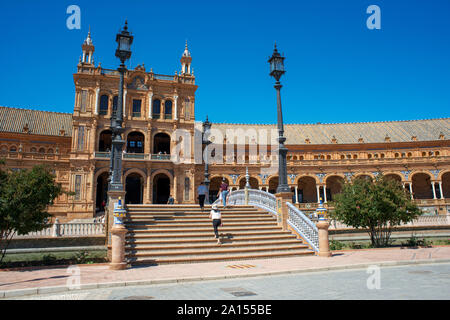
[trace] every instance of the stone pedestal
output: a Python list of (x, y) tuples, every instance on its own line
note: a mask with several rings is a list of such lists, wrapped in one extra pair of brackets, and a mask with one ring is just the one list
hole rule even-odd
[(125, 196), (126, 192), (124, 191), (108, 191), (108, 201), (106, 209), (106, 224), (107, 236), (106, 241), (107, 249), (107, 256), (109, 261), (112, 261), (112, 251), (111, 253), (112, 247), (111, 248), (112, 242), (112, 237), (111, 232), (114, 225), (114, 216), (113, 214), (115, 206), (118, 202), (119, 198), (123, 199), (122, 200), (123, 204), (125, 200)]
[(291, 192), (283, 192), (275, 194), (277, 203), (277, 219), (278, 225), (282, 227), (283, 231), (289, 230), (288, 229), (287, 221), (289, 216), (288, 211), (287, 202), (291, 202), (292, 200), (293, 193)]
[(111, 252), (111, 262), (109, 268), (112, 270), (122, 270), (126, 269), (127, 265), (125, 261), (125, 236), (128, 230), (121, 224), (116, 224), (112, 227), (111, 232), (112, 249)]
[(319, 243), (319, 253), (318, 255), (322, 257), (331, 257), (332, 255), (330, 250), (329, 249), (329, 232), (328, 234), (329, 222), (326, 220), (319, 220), (319, 221), (316, 225), (318, 229)]

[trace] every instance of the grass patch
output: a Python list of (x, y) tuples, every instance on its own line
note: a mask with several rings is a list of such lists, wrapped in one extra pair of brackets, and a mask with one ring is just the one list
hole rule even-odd
[(6, 254), (0, 267), (1, 268), (13, 268), (17, 267), (40, 266), (62, 265), (81, 264), (103, 263), (107, 261), (107, 250), (101, 251), (83, 251), (59, 252), (23, 253), (18, 253)]
[[(393, 248), (398, 247), (408, 247), (412, 248), (423, 247), (429, 247), (433, 245), (450, 245), (450, 239), (444, 238), (443, 239), (437, 238), (428, 238), (424, 237), (418, 238), (413, 235), (407, 239), (391, 239), (390, 245), (386, 247), (389, 247)], [(369, 240), (363, 241), (346, 241), (330, 240), (330, 250), (334, 251), (338, 250), (363, 249), (374, 248)]]

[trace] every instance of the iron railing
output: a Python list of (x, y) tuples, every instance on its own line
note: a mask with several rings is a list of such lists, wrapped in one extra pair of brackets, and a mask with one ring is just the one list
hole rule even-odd
[(289, 217), (287, 222), (308, 244), (312, 247), (315, 252), (319, 252), (319, 244), (318, 229), (314, 223), (301, 211), (293, 205), (291, 203), (287, 202), (288, 209), (288, 213)]

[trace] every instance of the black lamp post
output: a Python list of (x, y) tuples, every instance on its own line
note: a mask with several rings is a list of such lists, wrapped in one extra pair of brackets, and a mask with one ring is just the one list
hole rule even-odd
[(110, 178), (109, 190), (114, 191), (124, 191), (122, 180), (122, 149), (125, 142), (122, 138), (122, 134), (125, 130), (122, 128), (123, 118), (123, 97), (124, 75), (126, 71), (125, 61), (131, 57), (131, 44), (133, 40), (133, 36), (128, 31), (127, 20), (123, 29), (120, 33), (116, 35), (116, 42), (119, 44), (115, 54), (120, 60), (121, 64), (118, 70), (120, 74), (119, 89), (117, 108), (111, 119), (111, 128), (113, 137), (112, 142), (112, 147), (110, 163), (111, 179)]
[(282, 115), (281, 98), (280, 90), (282, 86), (279, 80), (285, 72), (284, 65), (284, 58), (277, 52), (276, 43), (273, 54), (268, 61), (270, 64), (270, 76), (274, 77), (276, 81), (275, 86), (274, 86), (277, 91), (277, 103), (278, 125), (278, 129), (279, 135), (278, 139), (279, 143), (279, 182), (276, 193), (287, 192), (291, 192), (290, 188), (287, 183), (287, 164), (286, 157), (288, 150), (283, 143), (287, 140), (283, 135), (284, 134), (283, 119)]
[(206, 120), (203, 124), (203, 144), (205, 144), (205, 148), (204, 155), (206, 155), (205, 159), (205, 168), (204, 177), (205, 175), (204, 183), (208, 191), (207, 196), (208, 194), (208, 202), (209, 200), (209, 188), (210, 184), (209, 175), (210, 177), (209, 171), (209, 167), (208, 160), (209, 156), (208, 151), (208, 145), (212, 143), (210, 142), (208, 138), (210, 129), (211, 129), (211, 124), (208, 120), (208, 116), (206, 116)]

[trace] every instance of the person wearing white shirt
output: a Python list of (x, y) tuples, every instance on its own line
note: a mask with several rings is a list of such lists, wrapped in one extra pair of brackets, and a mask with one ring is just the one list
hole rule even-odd
[(213, 223), (214, 233), (215, 233), (215, 237), (217, 240), (217, 244), (221, 244), (221, 241), (219, 236), (218, 227), (222, 225), (221, 218), (221, 213), (218, 209), (217, 205), (215, 204), (213, 204), (210, 214), (209, 218), (212, 219)]

